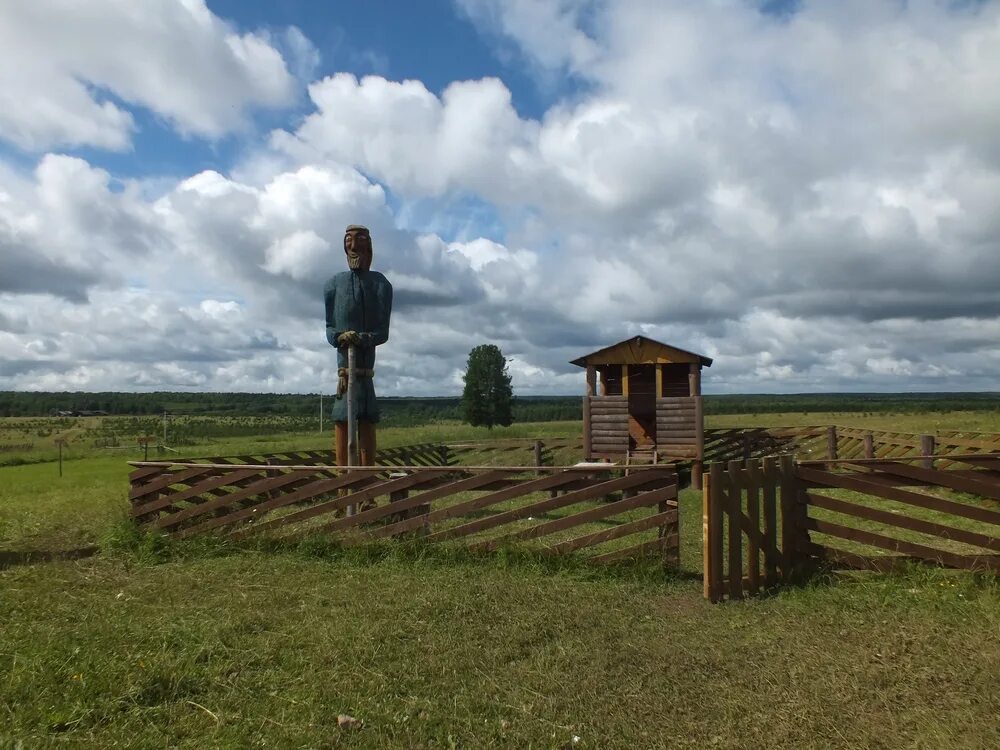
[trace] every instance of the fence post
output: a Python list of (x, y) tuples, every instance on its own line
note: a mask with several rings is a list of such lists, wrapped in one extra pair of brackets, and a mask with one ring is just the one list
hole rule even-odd
[(742, 553), (743, 543), (742, 522), (742, 480), (740, 475), (742, 468), (740, 461), (730, 461), (727, 468), (728, 484), (727, 508), (729, 519), (728, 552), (728, 586), (730, 600), (738, 600), (743, 598), (743, 560)]
[(709, 497), (709, 538), (708, 542), (709, 566), (710, 598), (712, 602), (720, 602), (723, 597), (723, 531), (724, 493), (726, 475), (722, 463), (714, 463), (709, 465), (709, 472), (706, 478), (705, 492)]
[(793, 456), (785, 455), (781, 457), (780, 475), (781, 505), (782, 516), (781, 523), (782, 550), (781, 550), (783, 579), (787, 581), (791, 578), (797, 561), (797, 541), (798, 527), (797, 498), (797, 486)]
[(752, 453), (752, 449), (750, 435), (745, 429), (742, 433), (742, 455), (744, 462), (750, 460)]
[(875, 458), (874, 443), (873, 435), (869, 432), (863, 436), (864, 446), (864, 457), (870, 459)]
[(835, 460), (838, 458), (837, 434), (837, 430), (836, 426), (832, 425), (827, 428), (827, 445), (828, 459)]
[[(924, 434), (920, 436), (921, 455), (926, 456), (933, 456), (935, 449), (935, 439), (934, 435)], [(927, 458), (921, 464), (926, 468), (933, 469), (935, 462), (933, 458)]]
[[(543, 465), (542, 460), (542, 440), (535, 440), (533, 445), (533, 449), (534, 461), (536, 467), (540, 467)], [(536, 472), (539, 476), (541, 472)]]
[(703, 519), (703, 598), (713, 600), (712, 573), (712, 559), (710, 548), (712, 542), (711, 521), (712, 504), (711, 499), (711, 476), (705, 476), (702, 483)]

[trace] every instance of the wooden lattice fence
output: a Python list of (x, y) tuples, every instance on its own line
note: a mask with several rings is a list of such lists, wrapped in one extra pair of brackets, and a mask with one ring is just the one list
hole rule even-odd
[(668, 565), (678, 564), (677, 474), (670, 467), (652, 466), (626, 470), (616, 466), (552, 467), (457, 467), (453, 466), (363, 467), (346, 468), (323, 465), (135, 462), (130, 477), (131, 516), (142, 527), (182, 538), (209, 532), (240, 539), (261, 534), (291, 539), (320, 534), (350, 544), (419, 533), (427, 543), (456, 542), (478, 549), (491, 549), (510, 544), (526, 545), (554, 553), (581, 552), (598, 564), (656, 554)]

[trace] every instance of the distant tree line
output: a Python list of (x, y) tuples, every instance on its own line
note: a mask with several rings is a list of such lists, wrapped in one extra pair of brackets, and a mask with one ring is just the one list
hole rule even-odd
[[(13, 392), (0, 392), (0, 416), (34, 417), (55, 415), (60, 411), (102, 411), (112, 415), (144, 416), (160, 414), (238, 416), (278, 416), (319, 419), (319, 394), (229, 393)], [(711, 414), (742, 414), (788, 412), (877, 412), (908, 413), (962, 411), (1000, 411), (1000, 393), (928, 393), (856, 394), (710, 395), (705, 397), (705, 412)], [(462, 398), (458, 397), (426, 398), (379, 398), (385, 425), (409, 426), (463, 418)], [(518, 395), (513, 402), (514, 422), (577, 420), (582, 416), (580, 396), (531, 397)], [(324, 401), (328, 415), (330, 402)]]

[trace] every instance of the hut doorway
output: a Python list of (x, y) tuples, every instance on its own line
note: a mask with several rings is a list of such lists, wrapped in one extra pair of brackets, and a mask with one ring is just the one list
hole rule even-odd
[(653, 449), (656, 445), (656, 365), (650, 364), (630, 365), (628, 373), (628, 400), (630, 449)]

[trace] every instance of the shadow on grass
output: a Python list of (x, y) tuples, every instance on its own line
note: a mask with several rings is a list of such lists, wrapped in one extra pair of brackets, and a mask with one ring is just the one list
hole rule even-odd
[(925, 589), (937, 587), (960, 587), (971, 591), (1000, 593), (1000, 579), (994, 574), (985, 570), (969, 570), (944, 567), (925, 561), (905, 559), (896, 562), (886, 570), (841, 568), (827, 561), (811, 560), (801, 563), (790, 577), (753, 595), (745, 594), (743, 600), (766, 599), (788, 594), (808, 596), (812, 594), (844, 587), (860, 587), (881, 592), (887, 603)]
[(81, 559), (98, 554), (99, 548), (96, 544), (67, 550), (35, 550), (13, 551), (0, 551), (0, 570), (17, 565), (28, 565), (38, 563)]
[(102, 554), (138, 564), (149, 565), (236, 555), (248, 552), (297, 556), (303, 559), (328, 561), (351, 565), (406, 564), (471, 565), (494, 569), (514, 569), (546, 575), (570, 575), (579, 580), (603, 580), (610, 579), (657, 584), (701, 578), (689, 572), (667, 569), (659, 558), (650, 556), (600, 565), (579, 554), (558, 554), (512, 545), (492, 550), (474, 550), (460, 544), (432, 544), (418, 537), (349, 544), (321, 535), (308, 536), (300, 539), (265, 538), (235, 541), (219, 536), (207, 535), (178, 540), (164, 534), (144, 531), (127, 522), (115, 526), (106, 536), (101, 546)]

